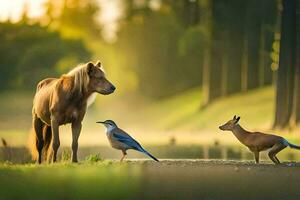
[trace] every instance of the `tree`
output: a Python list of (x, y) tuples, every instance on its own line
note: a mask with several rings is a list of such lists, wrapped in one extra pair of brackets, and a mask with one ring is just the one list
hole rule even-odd
[(293, 100), (292, 111), (290, 121), (290, 125), (293, 126), (300, 122), (300, 56), (299, 58), (300, 52), (300, 2), (299, 0), (297, 1), (296, 10), (296, 33), (295, 40), (296, 38), (295, 46), (296, 44), (295, 51), (295, 63), (294, 82)]
[[(282, 21), (281, 30), (280, 51), (279, 56), (279, 65), (277, 79), (276, 102), (275, 115), (274, 128), (283, 128), (289, 125), (294, 124), (299, 122), (299, 66), (299, 45), (300, 47), (299, 38), (299, 27), (300, 23), (299, 16), (299, 8), (300, 0), (284, 0), (283, 3)], [(298, 15), (297, 13), (298, 8)]]
[(46, 28), (36, 24), (32, 25), (24, 24), (23, 22), (14, 24), (8, 23), (0, 23), (0, 67), (0, 89), (16, 88), (27, 89), (32, 89), (37, 82), (43, 78), (57, 75), (57, 64), (62, 60), (67, 58), (75, 60), (76, 64), (83, 61), (87, 61), (90, 57), (90, 53), (83, 44), (81, 40), (67, 39), (61, 38), (58, 32), (50, 31)]
[(236, 0), (213, 0), (211, 3), (211, 36), (210, 47), (206, 50), (205, 63), (203, 69), (203, 78), (204, 106), (208, 104), (216, 98), (240, 91), (241, 89), (241, 77), (242, 55), (244, 30), (245, 6), (244, 2)]
[(203, 67), (203, 82), (204, 104), (205, 105), (220, 97), (260, 87), (271, 83), (272, 72), (270, 67), (271, 61), (268, 55), (271, 50), (274, 37), (273, 31), (273, 27), (275, 23), (276, 3), (272, 0), (247, 0), (243, 1), (237, 0), (210, 0), (211, 18), (210, 33), (211, 31), (210, 46), (206, 50), (205, 63)]

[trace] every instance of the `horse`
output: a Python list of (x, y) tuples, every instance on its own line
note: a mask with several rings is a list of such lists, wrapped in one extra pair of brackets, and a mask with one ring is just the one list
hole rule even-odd
[[(40, 164), (42, 161), (42, 153), (46, 156), (48, 161), (50, 162), (52, 156), (52, 161), (56, 163), (57, 157), (57, 152), (60, 146), (59, 131), (59, 126), (66, 124), (71, 124), (72, 134), (72, 162), (78, 162), (77, 155), (78, 145), (78, 141), (82, 126), (82, 121), (86, 112), (90, 99), (95, 99), (95, 94), (99, 93), (103, 95), (108, 95), (114, 92), (115, 86), (105, 77), (105, 73), (100, 62), (95, 65), (91, 62), (81, 65), (79, 65), (69, 72), (63, 75), (59, 78), (46, 78), (38, 83), (33, 102), (32, 113), (32, 128), (31, 145), (30, 145), (32, 157)], [(49, 148), (52, 143), (52, 150)]]

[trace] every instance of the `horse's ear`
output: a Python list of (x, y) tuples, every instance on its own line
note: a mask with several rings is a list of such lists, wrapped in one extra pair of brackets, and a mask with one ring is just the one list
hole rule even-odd
[(96, 67), (100, 67), (99, 68), (101, 67), (101, 62), (99, 60), (96, 65)]
[(89, 62), (87, 65), (87, 70), (89, 75), (92, 73), (94, 65), (92, 64), (94, 63)]

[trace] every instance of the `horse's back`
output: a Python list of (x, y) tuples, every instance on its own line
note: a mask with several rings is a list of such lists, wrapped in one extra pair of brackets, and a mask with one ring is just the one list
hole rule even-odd
[(43, 120), (45, 122), (50, 123), (50, 112), (49, 107), (51, 100), (51, 96), (54, 90), (55, 90), (55, 86), (58, 79), (56, 78), (46, 78), (38, 83), (36, 92), (33, 103), (33, 113)]
[(45, 86), (49, 86), (50, 84), (55, 82), (55, 81), (59, 79), (55, 78), (47, 78), (45, 79), (44, 79), (38, 83), (37, 87), (37, 91), (38, 91)]

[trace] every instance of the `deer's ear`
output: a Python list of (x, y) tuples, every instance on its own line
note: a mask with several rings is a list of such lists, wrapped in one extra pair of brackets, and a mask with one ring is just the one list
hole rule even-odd
[(236, 115), (234, 115), (233, 119), (235, 120), (236, 119)]
[(235, 124), (236, 123), (237, 124), (239, 122), (240, 118), (241, 117), (237, 117), (236, 120)]

